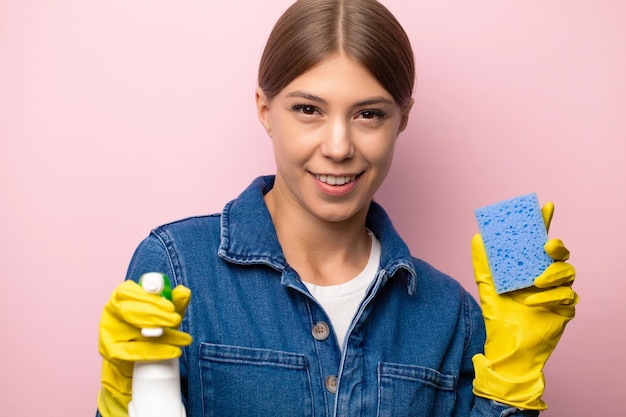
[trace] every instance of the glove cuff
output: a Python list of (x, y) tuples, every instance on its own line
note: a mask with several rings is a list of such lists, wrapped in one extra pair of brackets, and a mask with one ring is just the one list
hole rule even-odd
[(487, 358), (482, 354), (477, 354), (472, 358), (475, 372), (475, 378), (473, 382), (473, 391), (475, 395), (493, 400), (516, 407), (520, 409), (533, 410), (545, 410), (548, 406), (541, 398), (544, 392), (545, 386), (545, 379), (542, 371), (528, 373), (518, 376), (505, 376), (497, 372), (494, 368), (494, 363)]
[(128, 405), (131, 399), (132, 383), (132, 363), (120, 363), (118, 367), (106, 360), (102, 360), (102, 369), (101, 380), (102, 386), (98, 398), (98, 408), (102, 417), (128, 417)]
[(102, 417), (128, 417), (128, 404), (131, 399), (130, 395), (125, 395), (117, 392), (111, 391), (103, 387), (100, 391), (98, 398), (98, 410)]

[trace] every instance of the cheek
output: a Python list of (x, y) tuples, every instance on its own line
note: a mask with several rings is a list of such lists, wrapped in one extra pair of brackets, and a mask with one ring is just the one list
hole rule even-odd
[(389, 172), (392, 164), (394, 153), (394, 146), (391, 146), (385, 154), (385, 156), (381, 158), (379, 165), (380, 174), (380, 183), (384, 180)]
[(291, 159), (302, 159), (308, 157), (311, 151), (314, 147), (314, 141), (310, 133), (305, 129), (295, 120), (288, 118), (279, 118), (277, 117), (273, 123), (272, 132), (272, 140), (275, 154)]
[(372, 143), (377, 143), (377, 146), (370, 146), (367, 154), (364, 154), (364, 158), (368, 160), (369, 165), (374, 175), (372, 178), (373, 184), (376, 189), (383, 183), (389, 172), (392, 164), (394, 154), (396, 139), (395, 135), (390, 137), (379, 138), (380, 140)]
[(292, 166), (301, 164), (305, 158), (305, 153), (301, 144), (300, 145), (301, 139), (293, 126), (281, 121), (281, 123), (275, 124), (273, 125), (271, 138), (276, 167), (286, 175), (285, 168)]
[(373, 164), (374, 164), (382, 170), (388, 170), (393, 158), (395, 149), (396, 139), (396, 135), (382, 135), (379, 137), (366, 139), (367, 144), (363, 146), (363, 155)]
[(373, 165), (375, 165), (376, 174), (375, 185), (376, 190), (381, 186), (390, 171), (393, 159), (395, 146), (395, 141), (393, 141), (392, 144), (386, 146), (384, 150), (379, 155), (379, 157)]
[(276, 153), (281, 153), (281, 154), (285, 152), (285, 148), (288, 143), (286, 138), (290, 137), (289, 129), (281, 118), (277, 117), (272, 117), (271, 119), (272, 133), (271, 138), (275, 152)]

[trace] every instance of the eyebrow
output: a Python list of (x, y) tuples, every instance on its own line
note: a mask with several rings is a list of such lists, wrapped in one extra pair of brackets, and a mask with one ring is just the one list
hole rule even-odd
[[(394, 101), (382, 96), (377, 96), (355, 103), (352, 107), (359, 107), (372, 105), (379, 104), (395, 104)], [(326, 105), (327, 101), (322, 98), (312, 94), (301, 91), (296, 91), (286, 94), (286, 97), (296, 97), (305, 99)]]

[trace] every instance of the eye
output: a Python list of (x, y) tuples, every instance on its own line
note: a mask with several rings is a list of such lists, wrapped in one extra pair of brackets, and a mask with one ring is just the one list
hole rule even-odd
[(298, 113), (300, 113), (306, 115), (313, 115), (320, 114), (319, 110), (316, 106), (308, 104), (296, 104), (292, 106), (292, 110)]
[(363, 110), (358, 113), (357, 116), (359, 118), (371, 120), (374, 119), (383, 119), (386, 115), (384, 111), (377, 109), (366, 109), (368, 110)]

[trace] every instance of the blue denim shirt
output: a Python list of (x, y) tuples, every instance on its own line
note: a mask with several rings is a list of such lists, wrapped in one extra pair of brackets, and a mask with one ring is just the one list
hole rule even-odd
[(192, 298), (180, 328), (193, 336), (193, 343), (184, 349), (180, 362), (183, 395), (189, 417), (218, 416), (268, 417), (321, 416), (533, 416), (536, 412), (522, 412), (472, 394), (473, 367), (471, 357), (482, 350), (485, 336), (482, 315), (474, 299), (455, 281), (419, 259), (413, 258), (382, 208), (372, 202), (367, 218), (367, 226), (381, 242), (382, 250), (379, 270), (353, 320), (343, 347), (339, 346), (328, 316), (304, 286), (296, 271), (286, 262), (262, 196), (273, 186), (274, 177), (257, 178), (238, 198), (227, 204), (221, 214), (190, 218), (156, 228), (139, 246), (130, 265), (127, 278), (136, 280), (147, 271), (166, 272), (174, 285), (183, 284), (192, 290)]

